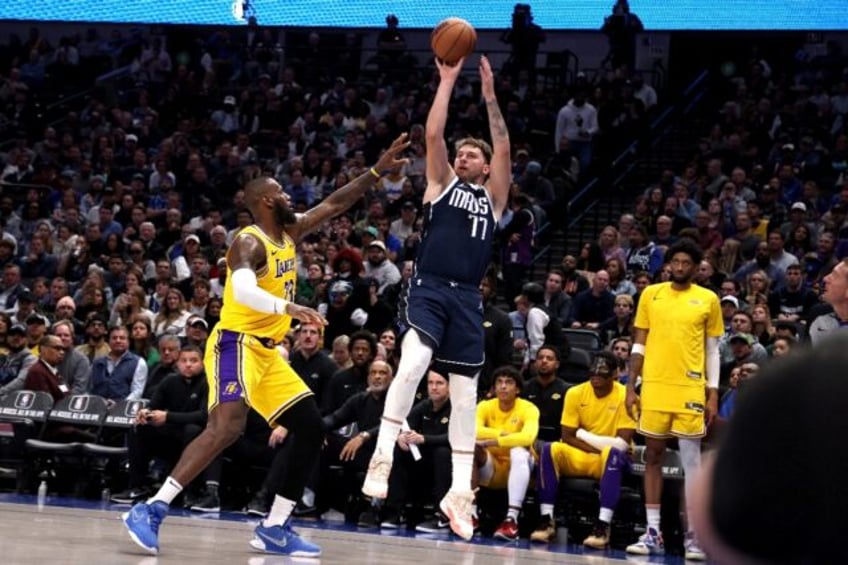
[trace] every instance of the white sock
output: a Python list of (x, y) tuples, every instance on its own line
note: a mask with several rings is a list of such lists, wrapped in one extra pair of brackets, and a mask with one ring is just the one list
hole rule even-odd
[(508, 509), (507, 515), (507, 519), (512, 519), (517, 522), (520, 511), (520, 508), (516, 508), (511, 506)]
[(474, 453), (461, 453), (453, 452), (451, 456), (452, 466), (452, 483), (451, 490), (465, 492), (471, 490), (471, 482), (474, 460)]
[(553, 518), (554, 514), (554, 504), (540, 503), (540, 514), (543, 516), (549, 516)]
[(471, 483), (476, 435), (476, 401), (478, 374), (472, 378), (458, 374), (449, 374), (449, 383), (452, 412), (449, 424), (448, 436), (452, 451), (452, 483), (451, 490), (465, 492), (471, 490)]
[(262, 524), (264, 527), (281, 526), (287, 521), (296, 505), (296, 502), (285, 498), (276, 494), (270, 511), (267, 517), (263, 520)]
[(647, 522), (648, 527), (655, 529), (658, 533), (660, 530), (660, 508), (657, 504), (657, 506), (646, 506), (646, 510)]
[(301, 498), (303, 505), (307, 507), (311, 507), (314, 505), (315, 497), (315, 493), (310, 488), (306, 487), (303, 494)]
[(401, 424), (407, 416), (413, 404), (415, 393), (422, 378), (426, 373), (433, 354), (432, 348), (422, 342), (417, 332), (413, 329), (406, 332), (401, 345), (401, 356), (397, 372), (391, 383), (386, 397), (384, 410), (377, 439), (376, 448), (384, 457), (392, 458), (394, 446), (401, 429)]
[(179, 484), (176, 480), (169, 476), (154, 496), (147, 501), (148, 503), (159, 502), (163, 502), (166, 504), (170, 505), (174, 499), (178, 496), (183, 489), (183, 486)]
[(613, 516), (613, 509), (601, 507), (599, 514), (599, 520), (607, 524), (611, 524)]

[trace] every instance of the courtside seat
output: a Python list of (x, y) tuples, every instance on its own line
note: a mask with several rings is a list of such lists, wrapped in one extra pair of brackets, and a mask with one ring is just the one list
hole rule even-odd
[(104, 434), (110, 430), (120, 430), (127, 431), (135, 425), (136, 413), (148, 405), (148, 400), (144, 399), (134, 400), (128, 400), (124, 399), (116, 402), (108, 411), (104, 419), (97, 438), (96, 442), (86, 442), (81, 445), (82, 452), (89, 455), (104, 457), (119, 457), (127, 455), (128, 449), (125, 445), (117, 446), (102, 444)]
[(578, 348), (592, 352), (602, 350), (602, 343), (599, 334), (593, 330), (570, 328), (564, 328), (563, 331), (564, 336), (572, 348)]

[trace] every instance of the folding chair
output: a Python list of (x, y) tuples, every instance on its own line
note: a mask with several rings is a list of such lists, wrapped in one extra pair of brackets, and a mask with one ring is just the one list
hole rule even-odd
[(27, 463), (40, 475), (46, 472), (46, 478), (55, 478), (60, 473), (74, 469), (82, 471), (85, 467), (82, 449), (82, 443), (88, 439), (95, 441), (108, 411), (106, 400), (100, 396), (83, 394), (66, 397), (59, 401), (48, 415), (46, 428), (41, 438), (25, 440), (25, 447), (28, 457)]
[(564, 328), (563, 332), (572, 348), (577, 348), (592, 352), (602, 349), (602, 345), (600, 337), (598, 333), (592, 330), (569, 328)]
[(126, 432), (134, 426), (137, 413), (149, 404), (148, 399), (130, 400), (125, 399), (116, 402), (109, 410), (105, 418), (95, 441), (81, 443), (81, 453), (88, 458), (90, 475), (88, 479), (90, 484), (97, 483), (100, 489), (112, 486), (112, 477), (109, 470), (117, 472), (122, 468), (118, 463), (128, 456)]
[(53, 398), (48, 392), (20, 390), (0, 398), (0, 445), (0, 467), (7, 470), (3, 476), (16, 478), (18, 491), (24, 486), (25, 468), (24, 444), (27, 439), (40, 437), (43, 432), (49, 412), (53, 405)]

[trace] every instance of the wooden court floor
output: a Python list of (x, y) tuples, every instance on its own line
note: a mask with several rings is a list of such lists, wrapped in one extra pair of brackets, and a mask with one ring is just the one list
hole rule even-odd
[(427, 539), (419, 535), (414, 537), (387, 533), (369, 533), (339, 529), (303, 526), (296, 528), (304, 537), (322, 546), (323, 554), (320, 559), (295, 559), (254, 552), (248, 545), (254, 523), (215, 518), (169, 516), (161, 530), (161, 553), (157, 556), (147, 555), (130, 541), (119, 519), (122, 507), (103, 509), (54, 505), (49, 501), (40, 508), (34, 503), (0, 502), (0, 563), (7, 565), (51, 564), (74, 565), (101, 565), (232, 564), (265, 565), (296, 563), (396, 565), (410, 563), (438, 563), (462, 565), (531, 564), (555, 563), (562, 564), (621, 564), (623, 555), (596, 553), (582, 555), (539, 548), (518, 547), (488, 542), (466, 543), (443, 535)]

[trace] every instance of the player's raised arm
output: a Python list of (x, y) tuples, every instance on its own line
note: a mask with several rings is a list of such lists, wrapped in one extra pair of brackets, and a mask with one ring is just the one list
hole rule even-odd
[(436, 59), (435, 63), (439, 71), (440, 81), (427, 118), (425, 130), (426, 152), (426, 168), (427, 186), (424, 197), (424, 204), (436, 198), (444, 190), (455, 175), (448, 159), (448, 153), (445, 138), (445, 128), (452, 91), (463, 65), (465, 59), (463, 58), (452, 66)]
[(373, 167), (334, 192), (318, 205), (299, 217), (297, 223), (287, 229), (289, 235), (298, 241), (305, 235), (313, 231), (327, 220), (343, 213), (357, 202), (376, 182), (385, 172), (394, 167), (404, 164), (408, 160), (399, 156), (409, 147), (408, 133), (402, 133), (393, 142), (390, 147), (383, 152)]
[(496, 219), (500, 218), (508, 202), (509, 190), (511, 175), (511, 150), (508, 130), (497, 101), (495, 94), (493, 73), (487, 57), (483, 55), (480, 59), (479, 67), (481, 82), (481, 92), (487, 108), (492, 144), (492, 155), (488, 182), (486, 183), (493, 201)]

